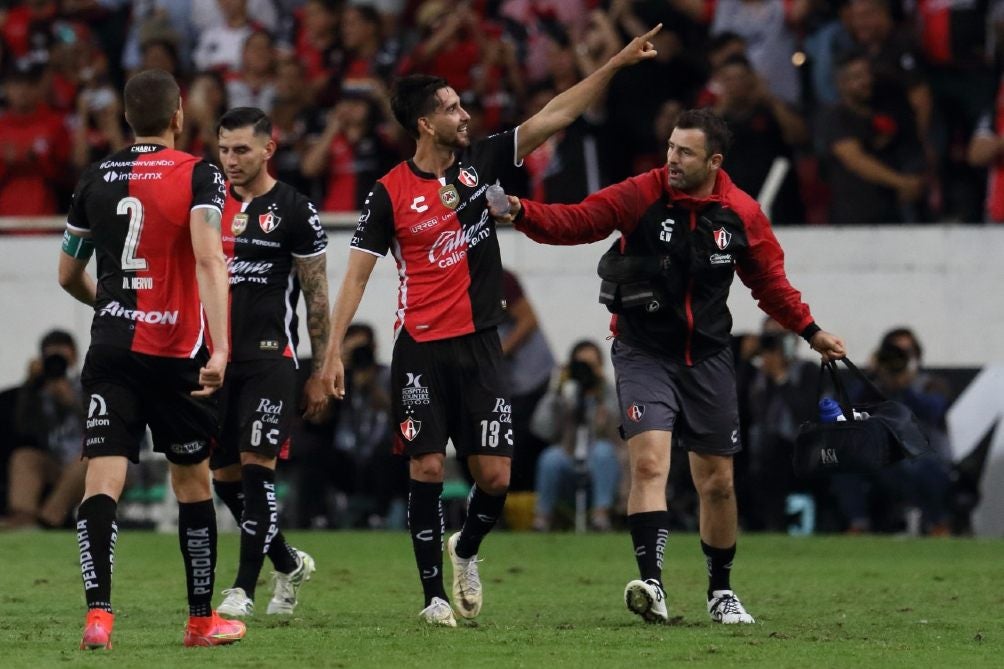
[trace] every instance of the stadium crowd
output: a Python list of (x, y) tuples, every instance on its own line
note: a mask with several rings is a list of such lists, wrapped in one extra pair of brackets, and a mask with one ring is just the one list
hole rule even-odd
[(663, 161), (663, 143), (677, 113), (692, 106), (711, 106), (728, 120), (736, 140), (727, 169), (739, 187), (757, 196), (776, 223), (1004, 222), (1004, 97), (999, 92), (1004, 1), (950, 2), (923, 0), (474, 0), (458, 3), (433, 0), (7, 0), (0, 4), (0, 216), (54, 215), (66, 211), (73, 184), (86, 164), (128, 143), (119, 94), (126, 75), (150, 66), (165, 69), (182, 80), (188, 131), (178, 147), (216, 161), (214, 120), (233, 106), (257, 105), (273, 117), (278, 148), (271, 167), (276, 176), (302, 190), (329, 212), (356, 212), (373, 180), (410, 151), (410, 141), (390, 120), (386, 91), (395, 76), (419, 71), (445, 76), (460, 91), (475, 137), (511, 127), (599, 66), (631, 36), (660, 21), (666, 26), (654, 39), (659, 57), (616, 76), (604, 101), (528, 157), (522, 183), (509, 189), (548, 202), (569, 202)]

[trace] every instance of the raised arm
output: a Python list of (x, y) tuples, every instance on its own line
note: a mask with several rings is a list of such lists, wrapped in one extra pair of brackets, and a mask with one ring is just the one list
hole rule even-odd
[(555, 133), (567, 127), (586, 110), (607, 86), (614, 75), (620, 70), (644, 60), (654, 58), (657, 54), (649, 40), (662, 29), (661, 23), (647, 33), (634, 39), (602, 66), (580, 82), (552, 99), (536, 114), (519, 126), (517, 137), (517, 158), (521, 160)]
[(191, 210), (189, 223), (193, 250), (196, 262), (196, 273), (200, 297), (206, 317), (213, 346), (210, 359), (200, 371), (199, 383), (203, 386), (201, 390), (191, 393), (197, 396), (209, 396), (222, 385), (229, 354), (230, 341), (229, 336), (228, 273), (221, 240), (221, 211), (212, 207), (202, 206)]
[(294, 263), (304, 297), (307, 315), (307, 327), (311, 346), (313, 371), (304, 389), (305, 418), (312, 420), (318, 419), (326, 407), (328, 394), (321, 379), (321, 371), (324, 363), (329, 334), (329, 314), (328, 285), (326, 271), (326, 254), (323, 253), (308, 257), (294, 257)]
[(352, 249), (349, 255), (348, 265), (331, 313), (331, 326), (321, 378), (327, 393), (343, 400), (345, 393), (344, 367), (342, 360), (342, 344), (347, 329), (357, 311), (378, 256), (362, 250)]

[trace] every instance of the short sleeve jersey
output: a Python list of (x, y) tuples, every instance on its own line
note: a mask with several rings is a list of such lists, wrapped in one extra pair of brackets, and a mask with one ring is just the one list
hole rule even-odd
[(351, 245), (353, 249), (383, 256), (390, 249), (396, 259), (400, 278), (395, 332), (402, 327), (418, 342), (456, 337), (497, 325), (504, 317), (501, 258), (494, 219), (488, 214), (485, 192), (488, 186), (497, 182), (509, 163), (516, 164), (516, 129), (474, 143), (460, 153), (442, 178), (423, 172), (410, 160), (399, 164), (378, 181), (365, 201)]
[(223, 176), (217, 168), (189, 154), (154, 144), (138, 144), (126, 148), (87, 168), (76, 189), (66, 225), (71, 233), (90, 237), (95, 245), (97, 268), (97, 297), (91, 331), (92, 344), (115, 346), (150, 355), (175, 358), (194, 357), (204, 344), (205, 323), (198, 289), (190, 230), (190, 211), (200, 208), (222, 210), (225, 196)]
[(231, 312), (231, 360), (238, 361), (283, 357), (292, 358), (296, 362), (297, 305), (299, 297), (299, 287), (294, 264), (295, 257), (311, 257), (326, 253), (327, 236), (320, 223), (316, 206), (293, 187), (283, 182), (276, 182), (275, 186), (263, 195), (244, 202), (228, 187), (222, 223), (223, 246), (229, 269)]

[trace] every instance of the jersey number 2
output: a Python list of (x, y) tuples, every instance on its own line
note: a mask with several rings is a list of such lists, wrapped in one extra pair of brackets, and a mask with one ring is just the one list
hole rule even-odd
[(142, 201), (132, 196), (121, 199), (118, 203), (116, 213), (120, 215), (129, 215), (128, 230), (121, 257), (121, 269), (133, 271), (148, 269), (147, 260), (136, 256), (136, 252), (141, 236), (144, 219), (144, 211)]

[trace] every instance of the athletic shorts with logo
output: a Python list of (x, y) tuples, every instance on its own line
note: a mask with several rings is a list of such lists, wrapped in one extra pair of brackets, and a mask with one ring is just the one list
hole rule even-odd
[(460, 458), (472, 455), (495, 455), (513, 457), (513, 439), (511, 402), (502, 367), (502, 350), (497, 330), (493, 327), (467, 335), (422, 343), (417, 342), (402, 328), (395, 343), (391, 367), (393, 412), (399, 452), (412, 456), (428, 453), (445, 453), (447, 439), (451, 438)]
[(233, 362), (228, 365), (226, 377), (220, 392), (220, 405), (221, 423), (219, 445), (212, 451), (210, 466), (214, 469), (240, 463), (240, 452), (251, 452), (267, 458), (287, 458), (293, 414), (296, 410), (296, 370), (292, 360), (287, 358), (265, 359)]
[(208, 352), (204, 349), (194, 358), (169, 358), (136, 353), (124, 348), (98, 345), (89, 347), (81, 376), (87, 407), (83, 453), (84, 457), (123, 456), (138, 463), (141, 443), (148, 425), (153, 437), (153, 451), (165, 454), (169, 461), (176, 464), (194, 464), (206, 460), (217, 435), (218, 412), (216, 397), (193, 397), (190, 392), (202, 388), (198, 381), (200, 368), (209, 360)]
[(731, 351), (727, 348), (689, 367), (617, 340), (613, 343), (611, 356), (615, 371), (618, 396), (621, 412), (621, 432), (625, 440), (649, 430), (672, 431), (674, 440), (690, 451), (714, 455), (731, 455), (741, 450), (735, 369)]

